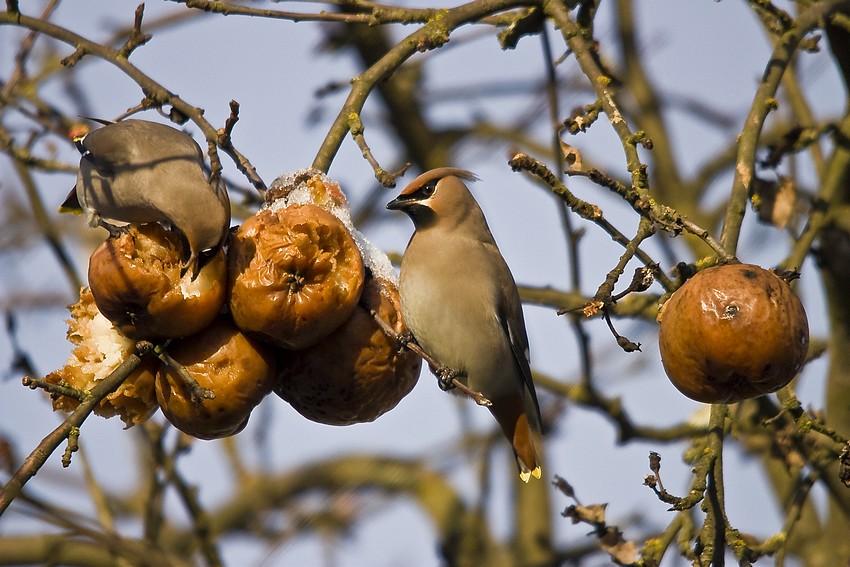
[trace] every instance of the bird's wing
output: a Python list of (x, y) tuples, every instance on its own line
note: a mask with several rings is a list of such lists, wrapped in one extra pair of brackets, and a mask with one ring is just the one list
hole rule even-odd
[(539, 405), (531, 373), (530, 365), (529, 348), (521, 305), (516, 287), (511, 278), (505, 285), (500, 296), (500, 300), (497, 305), (497, 317), (509, 341), (514, 357), (523, 377), (524, 384), (531, 397), (534, 405), (536, 422), (538, 426), (542, 423)]
[(199, 165), (203, 164), (204, 155), (200, 147), (191, 136), (177, 129), (163, 124), (139, 120), (124, 120), (92, 131), (76, 140), (78, 151), (103, 175), (111, 175), (118, 171), (152, 168), (171, 163), (181, 163), (186, 160)]

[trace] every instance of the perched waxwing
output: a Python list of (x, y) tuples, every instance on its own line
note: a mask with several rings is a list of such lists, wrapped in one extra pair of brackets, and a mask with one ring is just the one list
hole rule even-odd
[(531, 475), (540, 479), (541, 471), (535, 443), (540, 438), (541, 420), (538, 403), (529, 365), (527, 336), (519, 297), (513, 277), (494, 240), (482, 211), (463, 181), (473, 181), (477, 179), (471, 172), (454, 168), (439, 168), (424, 173), (411, 182), (386, 208), (404, 211), (413, 221), (415, 230), (402, 259), (400, 274), (400, 294), (403, 319), (419, 345), (440, 364), (460, 372), (459, 380), (491, 401), (490, 410), (513, 447), (521, 479), (527, 483)]
[(189, 253), (183, 262), (184, 271), (191, 270), (194, 278), (203, 264), (203, 256), (219, 247), (229, 228), (230, 220), (230, 202), (223, 182), (216, 188), (211, 187), (205, 172), (203, 154), (197, 143), (188, 135), (167, 125), (141, 120), (126, 120), (106, 125), (74, 140), (82, 155), (76, 185), (60, 208), (62, 212), (85, 212), (90, 226), (105, 226), (113, 235), (118, 228), (105, 222), (104, 218), (130, 223), (164, 222), (181, 233), (189, 247)]

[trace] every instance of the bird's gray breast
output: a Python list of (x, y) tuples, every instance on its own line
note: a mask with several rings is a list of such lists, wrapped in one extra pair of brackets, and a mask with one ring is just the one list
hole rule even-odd
[(437, 245), (427, 246), (428, 239), (418, 242), (414, 238), (402, 262), (400, 285), (402, 313), (406, 324), (422, 348), (442, 364), (467, 374), (466, 384), (488, 396), (496, 396), (517, 387), (517, 367), (509, 342), (497, 314), (500, 289), (494, 278), (488, 250), (476, 241), (455, 243), (456, 246)]

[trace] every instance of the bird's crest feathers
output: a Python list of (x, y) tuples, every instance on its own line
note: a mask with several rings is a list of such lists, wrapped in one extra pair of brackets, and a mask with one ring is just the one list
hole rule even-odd
[(435, 168), (423, 173), (410, 182), (400, 193), (399, 196), (409, 195), (415, 192), (425, 184), (432, 181), (441, 179), (445, 177), (454, 176), (469, 182), (474, 182), (479, 180), (478, 176), (467, 170), (451, 167)]
[(79, 117), (90, 121), (96, 122), (104, 126), (114, 124), (115, 122), (110, 120), (93, 117), (83, 115), (79, 115)]

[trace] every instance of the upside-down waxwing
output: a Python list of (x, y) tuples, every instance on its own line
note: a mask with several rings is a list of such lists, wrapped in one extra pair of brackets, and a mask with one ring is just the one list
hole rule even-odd
[(204, 169), (203, 153), (193, 138), (179, 130), (163, 124), (140, 120), (126, 120), (109, 124), (74, 139), (82, 156), (76, 184), (59, 210), (71, 212), (85, 212), (90, 226), (103, 226), (113, 233), (118, 228), (105, 222), (103, 218), (130, 223), (160, 222), (169, 224), (183, 235), (189, 247), (188, 257), (184, 258), (183, 270), (192, 270), (192, 277), (196, 276), (202, 264), (202, 255), (219, 247), (230, 226), (230, 204), (226, 189), (221, 182), (216, 189), (211, 186)]
[(400, 294), (403, 319), (418, 344), (442, 365), (460, 372), (459, 380), (491, 401), (490, 410), (512, 446), (522, 480), (527, 482), (531, 475), (540, 479), (541, 471), (535, 444), (541, 436), (541, 416), (529, 365), (527, 336), (518, 292), (513, 277), (494, 240), (482, 211), (463, 181), (473, 181), (478, 178), (468, 171), (449, 167), (431, 170), (414, 179), (386, 208), (404, 211), (413, 221), (416, 229), (403, 256), (400, 272)]

